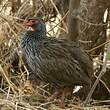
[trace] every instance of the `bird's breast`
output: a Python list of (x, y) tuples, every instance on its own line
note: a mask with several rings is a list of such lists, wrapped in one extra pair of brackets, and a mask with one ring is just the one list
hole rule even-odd
[(39, 56), (40, 49), (39, 48), (40, 43), (34, 39), (33, 40), (30, 36), (30, 38), (23, 38), (21, 42), (21, 46), (24, 54), (25, 55), (28, 62), (31, 63), (29, 62), (34, 62), (35, 58), (35, 56)]

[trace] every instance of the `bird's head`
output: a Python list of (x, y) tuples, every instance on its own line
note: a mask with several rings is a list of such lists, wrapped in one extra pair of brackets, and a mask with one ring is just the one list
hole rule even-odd
[(41, 19), (34, 18), (30, 18), (24, 21), (24, 23), (25, 26), (31, 27), (32, 31), (39, 32), (46, 33), (46, 27), (45, 22)]

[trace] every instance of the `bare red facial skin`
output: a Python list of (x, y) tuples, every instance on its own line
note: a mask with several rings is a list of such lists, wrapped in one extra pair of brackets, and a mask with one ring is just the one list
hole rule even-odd
[(40, 22), (44, 22), (45, 24), (44, 20), (40, 19), (41, 20), (37, 19), (28, 19), (24, 21), (24, 25), (30, 27), (31, 27), (32, 31), (36, 32), (38, 30), (35, 28), (35, 24), (36, 24)]
[(36, 31), (38, 30), (34, 28), (34, 24), (37, 24), (35, 23), (40, 22), (36, 19), (27, 19), (29, 20), (25, 20), (24, 23), (25, 26), (31, 27), (32, 31)]
[(24, 22), (25, 27), (26, 26), (30, 26), (30, 27), (34, 25), (36, 21), (37, 20), (27, 20), (25, 21)]

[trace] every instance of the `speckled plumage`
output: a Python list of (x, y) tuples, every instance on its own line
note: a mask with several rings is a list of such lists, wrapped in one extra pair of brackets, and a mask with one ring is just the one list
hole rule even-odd
[[(43, 81), (54, 85), (60, 87), (73, 86), (74, 88), (74, 85), (87, 85), (91, 84), (91, 79), (90, 79), (93, 74), (93, 70), (92, 61), (84, 51), (80, 49), (79, 45), (74, 42), (69, 41), (61, 39), (46, 37), (45, 30), (45, 28), (43, 31), (43, 28), (39, 28), (41, 29), (35, 32), (28, 30), (25, 32), (21, 41), (21, 45), (23, 52), (26, 57), (27, 62), (31, 68), (36, 77), (37, 77)], [(40, 26), (45, 25), (40, 23), (39, 27)], [(38, 25), (38, 23), (36, 26), (37, 29)]]

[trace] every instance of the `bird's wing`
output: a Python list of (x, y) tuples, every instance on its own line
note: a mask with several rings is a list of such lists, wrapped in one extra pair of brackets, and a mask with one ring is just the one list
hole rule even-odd
[(74, 51), (74, 46), (77, 46), (72, 44), (71, 45), (62, 40), (44, 40), (44, 43), (43, 41), (40, 49), (40, 53), (35, 55), (35, 64), (32, 66), (36, 65), (35, 67), (36, 73), (41, 79), (51, 83), (53, 82), (55, 85), (55, 83), (61, 85), (65, 85), (80, 84), (87, 83), (89, 82), (89, 78), (83, 70), (83, 68), (79, 65), (81, 65), (79, 61), (78, 60), (74, 58), (74, 56), (72, 52)]
[[(72, 46), (70, 49), (71, 52), (74, 57), (79, 63), (80, 65), (88, 76), (88, 77), (92, 77), (93, 75), (93, 62), (89, 55), (83, 50), (79, 47), (77, 45), (76, 47), (72, 49)], [(72, 45), (71, 43), (70, 46)]]
[(52, 39), (54, 44), (54, 40), (58, 40), (55, 42), (59, 42), (57, 43), (60, 44), (61, 47), (67, 50), (66, 51), (65, 53), (68, 54), (68, 53), (72, 55), (72, 57), (80, 64), (80, 68), (81, 66), (82, 68), (88, 76), (88, 77), (92, 77), (93, 75), (93, 62), (91, 58), (85, 51), (81, 49), (78, 43), (72, 42), (62, 39)]

